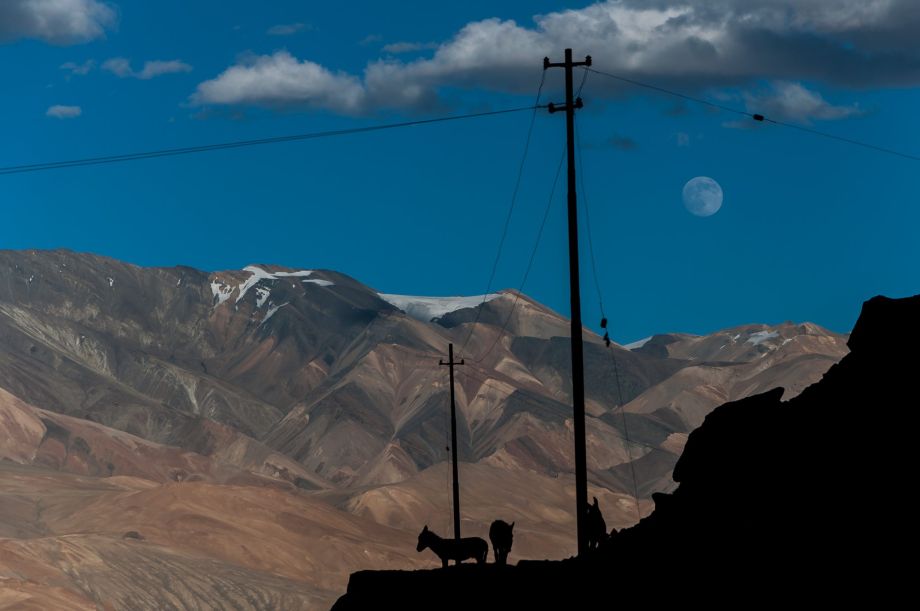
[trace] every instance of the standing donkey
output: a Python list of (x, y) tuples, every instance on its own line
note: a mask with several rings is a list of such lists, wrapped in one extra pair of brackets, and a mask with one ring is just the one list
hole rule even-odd
[(470, 558), (476, 559), (477, 564), (485, 564), (488, 553), (488, 545), (482, 538), (474, 537), (457, 539), (445, 539), (430, 531), (426, 525), (419, 535), (418, 540), (417, 551), (420, 552), (429, 547), (442, 561), (442, 566), (446, 569), (449, 560), (454, 560), (458, 563)]
[(493, 547), (496, 564), (503, 565), (507, 564), (507, 559), (512, 547), (514, 521), (510, 525), (502, 520), (498, 519), (491, 524), (489, 532), (489, 538)]

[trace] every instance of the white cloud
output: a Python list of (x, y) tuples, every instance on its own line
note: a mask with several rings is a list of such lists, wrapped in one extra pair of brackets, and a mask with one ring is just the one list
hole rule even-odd
[(751, 113), (755, 112), (779, 120), (789, 120), (808, 123), (814, 120), (836, 120), (862, 114), (861, 110), (857, 105), (843, 106), (835, 106), (826, 101), (821, 94), (806, 88), (799, 83), (779, 81), (773, 83), (770, 91), (762, 93), (748, 93), (744, 95), (747, 108)]
[(106, 3), (98, 0), (0, 0), (0, 42), (26, 38), (35, 38), (54, 44), (62, 45), (86, 42), (103, 36), (107, 28), (115, 27), (117, 19), (115, 10)]
[(130, 76), (133, 74), (130, 61), (124, 58), (117, 57), (106, 60), (102, 65), (102, 69), (109, 71), (122, 78)]
[(286, 51), (279, 51), (270, 56), (260, 56), (228, 68), (215, 79), (201, 83), (192, 98), (193, 102), (201, 104), (293, 104), (334, 109), (344, 113), (360, 112), (364, 103), (364, 90), (357, 78), (341, 73), (333, 73), (320, 65), (309, 61), (299, 61)]
[[(836, 0), (832, 9), (825, 0), (606, 0), (581, 8), (535, 16), (531, 25), (495, 18), (468, 23), (426, 57), (403, 61), (390, 57), (369, 62), (362, 75), (341, 73), (285, 53), (245, 60), (200, 85), (193, 99), (199, 103), (234, 104), (303, 104), (356, 113), (378, 108), (425, 108), (437, 103), (442, 87), (492, 90), (513, 93), (532, 93), (545, 55), (559, 62), (563, 48), (574, 45), (577, 56), (592, 54), (595, 68), (688, 91), (698, 91), (709, 88), (746, 87), (764, 80), (830, 83), (847, 87), (919, 85), (920, 81), (920, 48), (915, 37), (920, 28), (920, 3), (916, 0)], [(591, 95), (619, 95), (637, 91), (632, 86), (593, 74), (589, 84)], [(336, 96), (326, 89), (334, 81), (347, 92)], [(558, 70), (549, 79), (559, 79)]]
[(399, 54), (419, 51), (436, 49), (439, 45), (436, 43), (431, 42), (427, 43), (411, 42), (397, 42), (395, 43), (390, 43), (382, 47), (382, 52), (393, 54)]
[(301, 23), (292, 23), (290, 24), (281, 24), (273, 26), (266, 31), (267, 35), (278, 36), (289, 36), (297, 33), (301, 31), (308, 31), (312, 29), (312, 25)]
[(61, 65), (60, 69), (68, 71), (71, 75), (85, 75), (92, 71), (95, 66), (95, 60), (90, 59), (80, 64), (73, 62), (67, 62)]
[(162, 61), (158, 60), (153, 60), (145, 62), (143, 69), (135, 76), (140, 79), (150, 79), (160, 75), (176, 73), (183, 73), (192, 71), (192, 66), (179, 60)]
[(82, 115), (82, 110), (80, 106), (54, 105), (47, 109), (46, 116), (61, 119), (69, 119), (78, 117)]
[(184, 62), (177, 60), (172, 60), (166, 61), (158, 60), (146, 61), (141, 71), (134, 71), (131, 66), (131, 61), (125, 58), (117, 57), (108, 60), (102, 64), (102, 69), (109, 71), (121, 78), (131, 77), (146, 80), (166, 74), (189, 72), (193, 70), (192, 66)]

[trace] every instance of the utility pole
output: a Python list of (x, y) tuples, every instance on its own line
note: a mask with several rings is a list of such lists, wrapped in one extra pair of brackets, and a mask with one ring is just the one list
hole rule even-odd
[[(449, 343), (449, 359), (446, 363), (442, 360), (438, 361), (440, 366), (449, 366), (450, 378), (450, 392), (452, 460), (453, 488), (453, 511), (454, 533), (455, 540), (460, 540), (460, 519), (459, 496), (458, 463), (457, 432), (455, 398), (454, 367), (458, 365), (464, 365), (464, 360), (462, 359), (458, 362), (454, 362), (453, 349), (453, 344)], [(459, 559), (456, 563), (460, 563)]]
[(551, 114), (560, 111), (566, 112), (568, 183), (568, 215), (569, 260), (571, 321), (572, 380), (575, 460), (577, 528), (578, 556), (584, 555), (588, 550), (587, 513), (588, 509), (587, 494), (586, 443), (585, 418), (584, 379), (583, 346), (580, 294), (577, 201), (576, 193), (574, 115), (576, 110), (583, 107), (582, 98), (573, 99), (573, 68), (579, 66), (591, 66), (591, 57), (587, 55), (584, 62), (572, 62), (572, 49), (565, 49), (565, 62), (552, 64), (548, 58), (544, 58), (544, 69), (562, 67), (565, 71), (566, 100), (564, 106), (549, 104), (548, 109)]

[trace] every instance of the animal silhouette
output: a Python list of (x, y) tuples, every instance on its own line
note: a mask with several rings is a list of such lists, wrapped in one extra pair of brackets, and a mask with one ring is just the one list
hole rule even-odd
[(588, 546), (589, 550), (595, 550), (608, 538), (605, 521), (600, 510), (597, 498), (593, 496), (593, 505), (588, 508), (588, 518), (587, 522), (588, 530)]
[(496, 564), (505, 565), (513, 543), (513, 532), (514, 522), (509, 524), (500, 519), (493, 521), (490, 527), (489, 538), (493, 547)]
[(471, 558), (475, 559), (478, 564), (485, 564), (488, 553), (488, 544), (482, 538), (474, 537), (457, 539), (444, 539), (428, 529), (427, 524), (419, 535), (418, 540), (417, 551), (420, 552), (429, 547), (442, 561), (442, 566), (446, 569), (449, 560), (454, 560), (458, 563)]

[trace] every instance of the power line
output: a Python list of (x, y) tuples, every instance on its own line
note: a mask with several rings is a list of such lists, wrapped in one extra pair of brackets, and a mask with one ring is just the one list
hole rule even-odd
[(541, 106), (526, 106), (507, 109), (438, 117), (434, 118), (335, 130), (322, 131), (255, 139), (141, 152), (21, 165), (0, 167), (0, 175), (8, 175), (76, 167), (81, 167), (198, 153), (255, 146), (326, 138), (379, 131), (444, 122), (506, 114), (541, 108)]
[[(639, 484), (631, 449), (628, 421), (623, 402), (623, 395), (618, 365), (615, 352), (611, 346), (607, 329), (607, 321), (597, 267), (593, 241), (593, 235), (589, 204), (584, 180), (583, 153), (577, 125), (575, 131), (575, 138), (578, 149), (579, 178), (582, 197), (584, 204), (585, 217), (589, 248), (591, 268), (602, 318), (601, 326), (605, 331), (604, 340), (611, 357), (615, 378), (618, 397), (618, 406), (622, 415), (624, 444), (633, 483), (637, 522), (642, 520), (639, 498)], [(585, 79), (583, 78), (579, 92), (584, 87)], [(588, 72), (588, 67), (584, 73), (586, 78)]]
[[(506, 109), (362, 127), (229, 142), (96, 157), (50, 162), (0, 167), (0, 175), (4, 175), (115, 163), (262, 145), (332, 137), (465, 119), (505, 114), (547, 107), (542, 105)], [(914, 161), (920, 161), (919, 156), (861, 141), (770, 118), (760, 114), (748, 112), (654, 85), (592, 68), (585, 68), (585, 73), (590, 72), (611, 78), (622, 82), (750, 118), (756, 121), (769, 123)]]
[(518, 169), (517, 176), (512, 194), (510, 206), (504, 223), (500, 240), (487, 285), (482, 301), (477, 308), (476, 315), (467, 335), (458, 352), (461, 357), (472, 336), (476, 325), (479, 321), (485, 304), (489, 296), (508, 232), (520, 189), (523, 173), (528, 155), (538, 109), (542, 107), (539, 104), (546, 77), (546, 70), (541, 70), (541, 78), (534, 101), (533, 112), (528, 129), (523, 152)]
[[(532, 131), (536, 116), (537, 109), (546, 107), (539, 105), (540, 98), (545, 81), (546, 70), (544, 69), (534, 104), (534, 110), (526, 141), (524, 153), (521, 162), (512, 198), (511, 208), (506, 219), (501, 240), (499, 244), (499, 250), (492, 268), (489, 282), (482, 301), (478, 307), (475, 319), (471, 325), (460, 351), (461, 352), (465, 349), (475, 329), (475, 325), (479, 322), (483, 310), (482, 306), (486, 303), (495, 275), (498, 262), (506, 236), (520, 185), (523, 170), (531, 138)], [(493, 348), (504, 334), (520, 295), (516, 295), (511, 311), (508, 316), (497, 339), (484, 354), (473, 362), (480, 362)], [(536, 249), (535, 245), (527, 270), (518, 293), (523, 289), (523, 284), (526, 280), (533, 262)], [(584, 72), (576, 95), (580, 96), (587, 80), (588, 73)], [(538, 245), (546, 220), (546, 214), (537, 239)], [(556, 180), (557, 181), (561, 170), (562, 158), (557, 169)], [(553, 193), (555, 192), (556, 183), (554, 180)], [(549, 197), (551, 203), (553, 195)]]
[(499, 333), (488, 349), (477, 358), (471, 361), (475, 363), (481, 363), (495, 347), (504, 335), (509, 324), (528, 278), (534, 262), (535, 258), (549, 215), (555, 195), (556, 189), (565, 157), (563, 152), (558, 164), (551, 190), (540, 226), (537, 235), (524, 275), (516, 293), (510, 310), (501, 328)]
[(920, 157), (899, 151), (852, 139), (824, 132), (803, 126), (765, 118), (766, 122), (801, 131), (826, 138), (838, 141), (888, 154), (915, 161), (920, 161)]
[(639, 485), (631, 450), (627, 416), (623, 404), (622, 391), (618, 366), (614, 349), (608, 345), (607, 349), (610, 353), (613, 364), (618, 394), (619, 409), (620, 409), (622, 416), (624, 430), (625, 444), (630, 469), (634, 487), (634, 495), (636, 502), (637, 521), (641, 521), (641, 509), (639, 505)]
[(759, 121), (764, 119), (757, 119), (760, 115), (718, 104), (705, 99), (696, 97), (632, 79), (608, 72), (586, 67), (584, 71), (594, 73), (636, 86), (648, 89), (704, 105), (721, 110), (732, 113), (745, 116)]
[(582, 199), (584, 203), (585, 216), (591, 266), (594, 283), (599, 303), (600, 312), (603, 320), (606, 320), (606, 316), (596, 263), (596, 258), (593, 243), (592, 225), (591, 221), (589, 204), (587, 196), (587, 192), (584, 183), (584, 171), (582, 159), (583, 154), (578, 127), (575, 127), (576, 142), (578, 149), (579, 179), (581, 191)]
[(586, 68), (583, 73), (581, 82), (575, 95), (576, 98), (581, 96), (583, 90), (587, 80), (588, 75), (588, 71)]
[(770, 118), (758, 113), (752, 113), (720, 104), (704, 99), (632, 79), (608, 72), (586, 67), (584, 70), (633, 85), (721, 110), (727, 112), (747, 117), (755, 121), (774, 124), (780, 126), (801, 131), (829, 139), (896, 156), (913, 161), (920, 161), (920, 156), (915, 155), (858, 140), (837, 135), (783, 121)]

